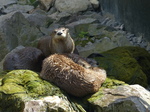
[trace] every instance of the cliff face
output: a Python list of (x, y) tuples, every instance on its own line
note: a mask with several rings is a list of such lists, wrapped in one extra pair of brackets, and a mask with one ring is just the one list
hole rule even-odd
[(102, 8), (105, 12), (109, 12), (115, 15), (116, 20), (124, 24), (127, 31), (131, 31), (132, 33), (137, 34), (143, 35), (143, 37), (150, 41), (150, 10), (150, 1), (148, 0), (100, 0), (100, 1)]

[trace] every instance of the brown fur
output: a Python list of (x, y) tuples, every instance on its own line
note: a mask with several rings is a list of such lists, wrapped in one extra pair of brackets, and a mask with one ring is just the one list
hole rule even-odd
[(60, 29), (56, 29), (51, 33), (50, 37), (42, 38), (38, 43), (38, 48), (43, 52), (46, 57), (50, 55), (50, 54), (59, 53), (73, 53), (73, 52), (75, 48), (74, 42), (69, 33), (69, 29), (65, 28), (58, 28)]
[(43, 59), (44, 59), (44, 55), (43, 54), (39, 49), (31, 47), (28, 47), (21, 49), (14, 52), (10, 52), (5, 58), (3, 65), (3, 70), (8, 70), (23, 69), (27, 69), (35, 71), (40, 72), (42, 67), (41, 67)]
[[(75, 96), (79, 97), (84, 96), (90, 93), (93, 93), (98, 91), (101, 85), (105, 80), (106, 78), (106, 74), (105, 70), (95, 67), (90, 67), (90, 66), (85, 60), (84, 64), (80, 62), (82, 61), (79, 56), (75, 58), (73, 55), (68, 54), (61, 55), (63, 54), (54, 54), (50, 56), (43, 61), (42, 72), (41, 70), (40, 76), (44, 79), (49, 81), (55, 84), (69, 93)], [(85, 64), (87, 67), (88, 68), (83, 67)], [(81, 63), (81, 65), (79, 64)]]

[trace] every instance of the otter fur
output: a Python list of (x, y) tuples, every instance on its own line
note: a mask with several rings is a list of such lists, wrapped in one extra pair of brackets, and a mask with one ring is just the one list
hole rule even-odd
[(10, 70), (23, 69), (27, 69), (32, 70), (38, 72), (40, 72), (42, 67), (42, 61), (44, 60), (44, 56), (42, 52), (42, 51), (39, 50), (39, 49), (31, 47), (27, 47), (20, 49), (16, 51), (8, 53), (8, 55), (6, 55), (6, 56), (3, 63), (3, 70)]
[(50, 35), (50, 36), (43, 38), (42, 38), (39, 40), (37, 48), (38, 48), (43, 52), (46, 57), (47, 57), (51, 54), (58, 53), (73, 53), (75, 48), (75, 45), (73, 40), (70, 35), (69, 30), (70, 29), (66, 28), (62, 27), (62, 28), (55, 29)]
[[(46, 80), (55, 84), (70, 94), (79, 97), (84, 96), (88, 94), (97, 92), (101, 86), (101, 84), (105, 81), (106, 77), (106, 71), (97, 67), (91, 67), (88, 63), (78, 56), (77, 57), (72, 54), (53, 54), (48, 57), (43, 61), (42, 70), (40, 74), (40, 77)], [(82, 62), (83, 60), (83, 64)], [(85, 66), (87, 67), (84, 67)]]

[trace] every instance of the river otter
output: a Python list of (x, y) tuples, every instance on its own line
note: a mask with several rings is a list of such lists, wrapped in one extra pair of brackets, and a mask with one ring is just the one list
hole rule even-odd
[(37, 48), (38, 48), (43, 52), (46, 57), (47, 57), (51, 54), (58, 53), (73, 53), (75, 48), (75, 45), (73, 40), (70, 35), (69, 30), (68, 28), (59, 28), (57, 29), (56, 29), (53, 31), (52, 32), (50, 35), (50, 37), (43, 38), (40, 40), (39, 40)]
[(43, 59), (44, 61), (44, 56), (41, 50), (40, 50), (36, 48), (30, 47), (26, 47), (24, 48), (23, 48), (13, 52), (11, 52), (7, 55), (6, 56), (4, 60), (3, 66), (3, 70), (8, 70), (23, 69), (27, 69), (32, 70), (38, 72), (40, 72), (42, 67), (41, 68), (42, 64)]
[[(82, 64), (82, 58), (80, 61), (80, 56), (76, 57), (76, 58), (69, 54), (53, 54), (43, 60), (42, 70), (40, 74), (40, 77), (53, 83), (63, 89), (70, 94), (71, 94), (78, 97), (84, 96), (90, 93), (94, 93), (98, 91), (102, 83), (105, 81), (106, 77), (106, 71), (97, 67), (91, 67), (85, 60)], [(85, 66), (87, 67), (84, 67)]]

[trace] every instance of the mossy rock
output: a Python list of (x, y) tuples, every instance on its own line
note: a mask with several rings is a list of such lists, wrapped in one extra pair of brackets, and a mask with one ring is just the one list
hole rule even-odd
[(35, 99), (46, 96), (50, 96), (55, 95), (60, 97), (64, 96), (60, 89), (57, 87), (44, 80), (41, 79), (38, 74), (29, 70), (15, 70), (8, 73), (1, 79), (0, 88), (0, 111), (3, 112), (22, 112), (24, 107), (24, 103), (27, 101), (34, 99)]
[(148, 85), (148, 81), (150, 84), (150, 55), (145, 49), (138, 47), (120, 47), (104, 52), (100, 54), (104, 56), (102, 57), (95, 57), (95, 58), (99, 63), (100, 64), (99, 66), (104, 68), (107, 72), (108, 77), (109, 76), (112, 76), (119, 80), (124, 81), (129, 84), (139, 84), (144, 87), (147, 87)]
[(92, 102), (101, 98), (102, 96), (103, 98), (104, 93), (103, 95), (103, 90), (108, 88), (109, 89), (113, 89), (119, 87), (117, 86), (129, 85), (125, 83), (125, 82), (117, 80), (113, 77), (107, 77), (105, 81), (102, 85), (98, 92), (97, 92), (94, 94), (89, 95), (82, 98), (71, 97), (71, 100), (74, 104), (84, 107), (84, 109), (88, 112), (92, 112), (94, 111), (90, 109), (92, 109), (94, 105), (93, 106)]

